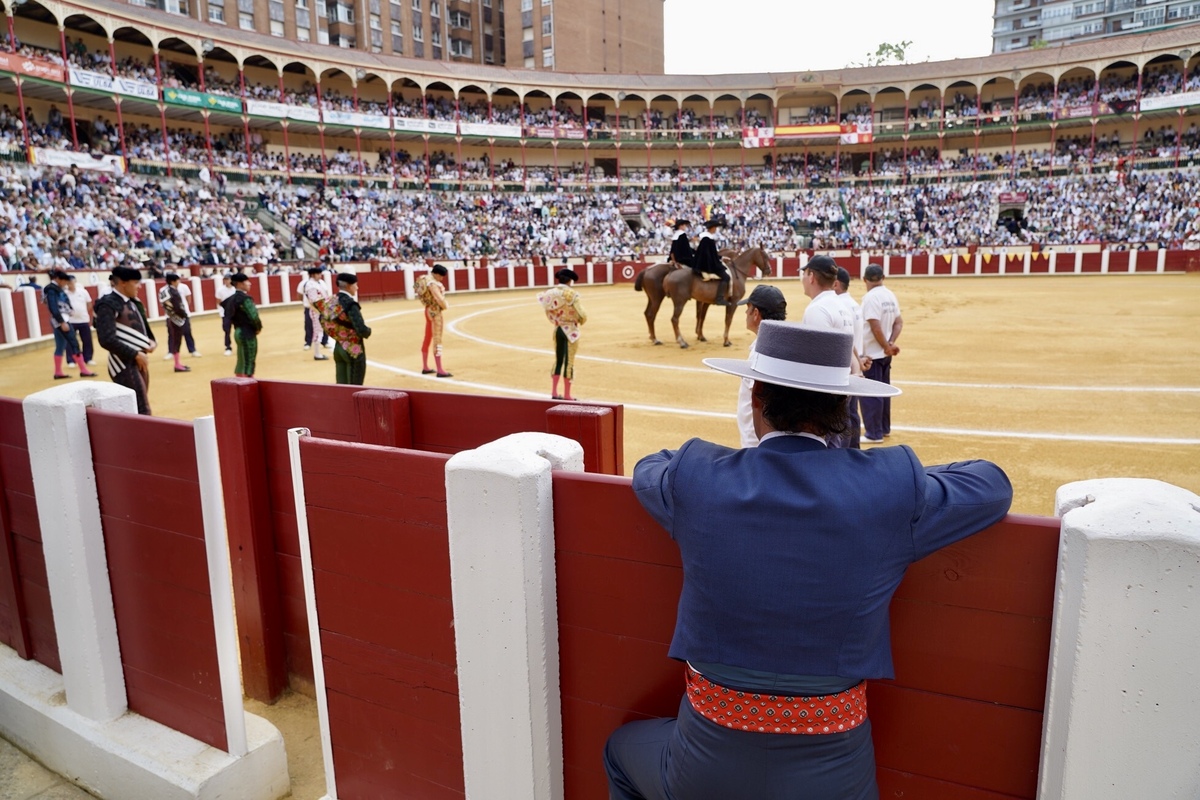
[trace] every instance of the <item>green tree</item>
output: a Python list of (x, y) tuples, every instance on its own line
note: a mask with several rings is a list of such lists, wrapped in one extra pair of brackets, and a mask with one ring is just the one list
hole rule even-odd
[(867, 52), (865, 61), (854, 65), (870, 67), (881, 66), (893, 63), (901, 64), (906, 62), (907, 49), (914, 43), (910, 40), (904, 40), (897, 43), (886, 42), (880, 43), (874, 52)]

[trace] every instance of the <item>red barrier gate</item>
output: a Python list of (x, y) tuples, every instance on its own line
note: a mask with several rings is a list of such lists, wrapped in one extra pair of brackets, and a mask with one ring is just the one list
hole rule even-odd
[(0, 397), (0, 521), (3, 537), (0, 547), (0, 640), (12, 647), (22, 658), (32, 659), (60, 673), (61, 668), (49, 592), (21, 400)]
[(304, 438), (300, 441), (330, 730), (338, 796), (344, 800), (381, 797), (463, 798), (464, 785), (445, 503), (445, 455)]
[(129, 709), (222, 750), (227, 748), (193, 430), (190, 423), (89, 409), (87, 413), (96, 482)]
[(577, 439), (585, 448), (585, 469), (618, 475), (623, 468), (623, 414), (621, 406), (565, 404), (543, 401), (414, 391), (366, 390), (353, 386), (285, 383), (232, 378), (212, 382), (234, 574), (245, 689), (249, 696), (269, 703), (285, 688), (290, 673), (301, 691), (311, 691), (312, 667), (304, 605), (286, 433), (290, 427), (308, 427), (317, 437), (449, 454), (470, 449), (517, 431), (542, 431)]
[[(1059, 527), (1058, 520), (1011, 516), (987, 531), (937, 552), (911, 567), (890, 608), (897, 680), (871, 682), (869, 694), (881, 796), (949, 800), (1009, 797), (1031, 798), (1035, 796), (1048, 658)], [(676, 714), (683, 686), (682, 666), (666, 657), (682, 579), (678, 551), (666, 533), (640, 507), (624, 478), (557, 473), (553, 477), (566, 796), (574, 800), (601, 800), (608, 796), (600, 758), (607, 735), (626, 720)]]

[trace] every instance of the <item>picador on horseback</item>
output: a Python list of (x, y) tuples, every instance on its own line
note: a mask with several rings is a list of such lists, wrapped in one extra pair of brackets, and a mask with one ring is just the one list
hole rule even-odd
[(726, 226), (725, 218), (721, 215), (713, 215), (704, 224), (706, 231), (701, 234), (692, 269), (703, 280), (720, 280), (714, 304), (720, 306), (726, 306), (726, 292), (729, 285), (729, 275), (719, 254), (715, 236), (715, 229)]
[(672, 242), (669, 260), (679, 265), (694, 269), (696, 258), (688, 236), (688, 229), (692, 226), (688, 220), (679, 219), (674, 222), (673, 229), (677, 234)]

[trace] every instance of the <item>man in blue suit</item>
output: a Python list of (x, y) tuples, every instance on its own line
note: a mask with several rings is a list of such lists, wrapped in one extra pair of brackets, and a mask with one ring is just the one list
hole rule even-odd
[(893, 677), (887, 607), (909, 564), (1002, 520), (1011, 505), (1012, 487), (1001, 468), (981, 460), (925, 468), (905, 445), (864, 451), (826, 448), (825, 437), (845, 428), (847, 397), (892, 397), (899, 389), (851, 374), (852, 334), (764, 320), (751, 360), (704, 359), (713, 369), (753, 380), (752, 409), (759, 447), (735, 450), (697, 439), (643, 458), (635, 468), (632, 485), (641, 503), (679, 544), (685, 574), (669, 656), (685, 662), (686, 689), (677, 718), (631, 722), (612, 733), (604, 754), (612, 799), (727, 800), (731, 798), (793, 797), (826, 800), (875, 800), (878, 796), (865, 686), (868, 679)]

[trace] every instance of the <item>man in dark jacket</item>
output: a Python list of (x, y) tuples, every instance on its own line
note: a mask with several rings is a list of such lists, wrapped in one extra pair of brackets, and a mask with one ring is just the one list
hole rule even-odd
[(54, 379), (65, 379), (71, 377), (63, 372), (64, 353), (78, 366), (82, 377), (92, 377), (96, 375), (88, 369), (78, 349), (75, 332), (70, 322), (73, 307), (67, 290), (70, 280), (69, 274), (64, 271), (56, 269), (50, 272), (50, 281), (43, 291), (43, 298), (48, 307), (52, 319), (55, 344), (54, 361)]
[(221, 302), (225, 317), (231, 320), (237, 349), (237, 358), (235, 366), (235, 377), (253, 377), (256, 365), (257, 347), (257, 335), (262, 329), (262, 323), (257, 311), (257, 307), (247, 291), (250, 279), (245, 273), (239, 272), (233, 275), (231, 279), (235, 292)]
[(371, 335), (371, 329), (365, 324), (357, 298), (357, 277), (352, 273), (337, 274), (338, 295), (333, 300), (339, 307), (335, 314), (337, 329), (331, 332), (335, 341), (334, 354), (336, 382), (340, 384), (363, 385), (365, 379), (366, 361), (364, 339)]
[(716, 242), (715, 231), (726, 224), (723, 216), (717, 215), (708, 219), (704, 224), (706, 229), (700, 238), (693, 270), (704, 280), (720, 280), (717, 291), (715, 305), (726, 306), (725, 294), (729, 285), (729, 275), (719, 254)]
[(109, 352), (108, 371), (113, 382), (135, 391), (139, 414), (151, 415), (148, 399), (149, 372), (148, 367), (148, 355), (156, 349), (155, 337), (148, 323), (145, 308), (136, 296), (142, 275), (138, 270), (126, 267), (115, 267), (110, 277), (113, 291), (100, 297), (94, 305), (94, 322), (97, 339), (101, 347)]
[(683, 219), (675, 220), (673, 229), (677, 234), (672, 242), (669, 260), (677, 264), (690, 268), (695, 268), (695, 253), (691, 246), (687, 232), (691, 222)]

